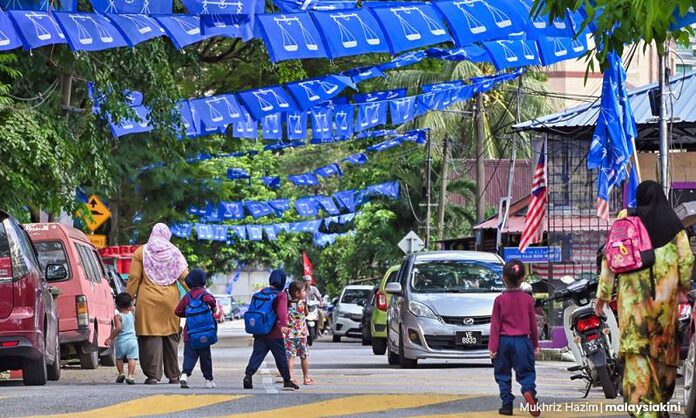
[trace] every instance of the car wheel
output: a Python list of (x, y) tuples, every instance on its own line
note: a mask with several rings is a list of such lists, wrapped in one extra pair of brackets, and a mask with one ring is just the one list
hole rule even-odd
[(340, 342), (341, 340), (341, 336), (339, 335), (335, 335), (335, 333), (332, 337), (332, 341), (336, 343)]
[(25, 385), (45, 385), (47, 381), (47, 371), (45, 353), (42, 354), (40, 359), (36, 360), (32, 359), (25, 359), (22, 366), (22, 371), (23, 381)]
[(687, 417), (696, 417), (696, 337), (696, 333), (692, 334), (687, 357), (684, 366), (684, 392), (685, 412)]
[(61, 374), (61, 367), (60, 360), (61, 362), (60, 353), (60, 347), (58, 335), (56, 332), (55, 343), (55, 353), (54, 355), (53, 364), (47, 367), (47, 379), (53, 381), (59, 381)]
[(542, 330), (541, 340), (549, 340), (549, 331), (548, 326), (545, 325)]
[(398, 365), (399, 363), (399, 355), (393, 351), (391, 344), (391, 339), (388, 331), (387, 344), (387, 354), (388, 364), (391, 365)]
[(371, 345), (372, 340), (371, 335), (368, 330), (368, 332), (363, 331), (363, 333), (361, 338), (362, 342), (361, 340), (363, 346), (367, 346)]
[(104, 351), (100, 357), (100, 365), (108, 367), (113, 367), (116, 365), (115, 362), (115, 356), (114, 349), (113, 347)]
[(95, 327), (94, 341), (90, 343), (85, 343), (81, 346), (77, 348), (77, 351), (80, 362), (81, 369), (97, 369), (99, 365), (99, 350), (97, 341), (98, 341), (96, 328)]
[(372, 350), (374, 355), (384, 355), (387, 349), (387, 346), (386, 339), (373, 337), (371, 347), (372, 345)]
[(400, 331), (399, 336), (399, 364), (402, 368), (406, 368), (408, 369), (417, 367), (417, 359), (411, 359), (406, 357), (404, 353), (404, 347), (402, 331)]

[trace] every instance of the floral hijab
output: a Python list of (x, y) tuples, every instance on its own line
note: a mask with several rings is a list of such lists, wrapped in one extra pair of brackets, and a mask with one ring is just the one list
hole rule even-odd
[(178, 279), (188, 266), (186, 261), (178, 248), (169, 241), (172, 235), (167, 225), (159, 223), (154, 226), (148, 241), (144, 248), (143, 267), (149, 280), (158, 285), (167, 286), (173, 284)]

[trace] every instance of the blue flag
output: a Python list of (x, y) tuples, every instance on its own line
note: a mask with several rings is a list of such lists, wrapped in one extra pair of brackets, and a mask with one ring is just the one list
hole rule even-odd
[(354, 119), (355, 111), (353, 105), (339, 105), (334, 107), (334, 119), (336, 131), (336, 137), (341, 138), (347, 138), (352, 136), (354, 132)]
[(330, 75), (329, 76), (285, 84), (285, 86), (293, 95), (297, 102), (299, 109), (304, 110), (328, 101), (337, 96), (347, 87), (354, 89), (357, 88), (349, 76)]
[(301, 12), (292, 14), (260, 14), (257, 18), (271, 61), (276, 62), (284, 60), (316, 58), (326, 58), (328, 54), (321, 39), (321, 35), (309, 14)]
[(266, 116), (262, 119), (262, 123), (263, 139), (268, 140), (281, 140), (283, 137), (281, 115), (281, 113), (276, 113), (274, 114), (270, 114)]
[(328, 107), (315, 107), (311, 109), (312, 125), (312, 136), (313, 140), (329, 140), (333, 138), (332, 119), (333, 121), (332, 113), (332, 109)]
[(307, 135), (307, 111), (300, 111), (298, 112), (290, 112), (286, 113), (286, 128), (287, 132), (286, 135), (289, 140), (302, 140), (306, 139)]
[[(392, 55), (407, 50), (453, 41), (440, 15), (431, 3), (414, 3), (405, 3), (399, 7), (390, 6), (386, 7), (371, 7), (372, 12), (380, 22), (386, 33)], [(369, 4), (380, 5), (382, 2)]]
[(333, 59), (346, 56), (360, 55), (370, 53), (386, 53), (390, 51), (386, 36), (382, 32), (379, 23), (367, 8), (361, 8), (345, 11), (315, 11), (312, 16), (319, 29), (324, 42), (329, 48), (329, 58)]

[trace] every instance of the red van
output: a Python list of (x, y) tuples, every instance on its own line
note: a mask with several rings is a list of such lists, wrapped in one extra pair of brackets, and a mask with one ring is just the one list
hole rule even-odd
[(102, 366), (114, 366), (113, 351), (104, 344), (110, 334), (115, 307), (113, 295), (103, 263), (97, 251), (83, 232), (59, 223), (41, 223), (24, 226), (37, 249), (41, 265), (64, 265), (68, 275), (58, 280), (49, 281), (51, 285), (59, 288), (62, 292), (57, 301), (60, 320), (59, 324), (61, 353), (63, 359), (78, 357), (82, 369), (96, 369), (101, 359)]
[[(41, 268), (34, 248), (27, 234), (16, 220), (4, 212), (0, 211), (0, 371), (21, 369), (24, 383), (28, 385), (44, 385), (47, 380), (60, 380), (60, 349), (58, 331), (58, 315), (54, 298), (60, 293), (59, 289), (50, 287)], [(49, 265), (47, 274), (61, 276), (62, 266)]]

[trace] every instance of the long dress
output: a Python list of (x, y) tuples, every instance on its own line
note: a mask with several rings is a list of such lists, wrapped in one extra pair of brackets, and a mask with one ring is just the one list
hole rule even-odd
[[(691, 289), (691, 279), (694, 257), (685, 231), (680, 231), (672, 241), (655, 250), (656, 260), (653, 270), (655, 285), (655, 300), (651, 294), (651, 280), (650, 269), (615, 276), (608, 268), (607, 261), (603, 260), (597, 294), (598, 298), (607, 301), (611, 299), (615, 281), (616, 281), (617, 299), (620, 334), (620, 345), (619, 352), (625, 363), (623, 387), (625, 400), (632, 404), (664, 403), (673, 396), (680, 348), (677, 338), (678, 303), (678, 291), (687, 292)], [(637, 415), (643, 417), (656, 417), (661, 416), (656, 412), (646, 412)]]
[[(143, 269), (143, 247), (139, 247), (134, 253), (131, 265), (130, 274), (127, 284), (127, 292), (136, 299), (135, 320), (135, 328), (140, 348), (140, 361), (144, 374), (150, 378), (157, 380), (161, 379), (163, 362), (166, 376), (172, 379), (178, 378), (178, 366), (176, 356), (176, 350), (181, 332), (180, 319), (175, 315), (174, 311), (180, 300), (180, 295), (176, 282), (166, 286), (162, 286), (150, 281)], [(189, 269), (186, 269), (177, 280), (188, 290), (184, 282)]]

